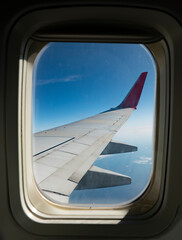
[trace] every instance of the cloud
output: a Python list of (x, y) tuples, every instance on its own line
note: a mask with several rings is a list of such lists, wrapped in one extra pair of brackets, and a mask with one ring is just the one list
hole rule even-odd
[(75, 82), (81, 80), (81, 75), (71, 75), (69, 76), (68, 76), (64, 78), (60, 78), (56, 79), (58, 78), (48, 79), (40, 80), (36, 82), (36, 85), (41, 86), (50, 84), (59, 83), (71, 82)]
[(139, 160), (134, 161), (134, 163), (141, 164), (152, 164), (152, 157), (145, 157), (143, 156), (139, 158)]

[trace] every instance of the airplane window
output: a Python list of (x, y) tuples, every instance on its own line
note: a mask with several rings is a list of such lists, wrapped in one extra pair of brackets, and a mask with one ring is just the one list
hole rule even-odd
[(107, 43), (50, 42), (46, 45), (37, 56), (33, 69), (32, 114), (32, 162), (35, 181), (40, 191), (48, 200), (61, 204), (95, 206), (125, 204), (137, 199), (148, 187), (152, 175), (153, 163), (154, 127), (156, 67), (153, 57), (147, 48), (141, 44)]

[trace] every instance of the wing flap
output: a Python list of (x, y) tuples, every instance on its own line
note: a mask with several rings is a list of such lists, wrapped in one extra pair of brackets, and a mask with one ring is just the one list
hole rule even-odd
[(75, 190), (79, 190), (92, 189), (109, 187), (125, 185), (131, 184), (131, 178), (128, 176), (124, 175), (111, 171), (94, 166), (93, 165), (80, 181)]
[(36, 156), (42, 153), (46, 152), (59, 146), (73, 139), (73, 138), (68, 137), (54, 136), (36, 136), (34, 139), (33, 156)]
[(46, 190), (42, 190), (42, 191), (44, 195), (45, 196), (49, 199), (54, 202), (56, 202), (60, 204), (60, 202), (63, 203), (69, 203), (69, 197), (65, 195), (63, 195), (59, 193), (51, 191)]
[(137, 147), (135, 146), (130, 145), (117, 142), (111, 141), (102, 152), (101, 155), (115, 154), (119, 153), (123, 153), (137, 151)]
[(44, 191), (54, 192), (58, 194), (63, 195), (69, 196), (73, 190), (74, 190), (77, 185), (77, 184), (66, 179), (62, 176), (62, 172), (58, 171), (56, 171), (46, 182), (46, 180), (40, 183), (39, 187)]

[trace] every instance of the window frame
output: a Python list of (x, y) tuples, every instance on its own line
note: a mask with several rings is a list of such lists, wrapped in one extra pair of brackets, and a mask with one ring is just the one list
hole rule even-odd
[[(80, 218), (80, 216), (84, 219), (91, 219), (96, 217), (104, 219), (110, 218), (115, 219), (121, 219), (125, 217), (126, 213), (131, 212), (131, 216), (145, 214), (145, 212), (151, 209), (156, 202), (159, 196), (159, 192), (161, 188), (162, 174), (162, 169), (160, 169), (160, 176), (158, 176), (158, 181), (156, 184), (155, 179), (156, 169), (159, 169), (159, 161), (154, 161), (152, 173), (149, 183), (141, 195), (128, 204), (116, 204), (111, 207), (103, 206), (99, 207), (95, 206), (90, 212), (89, 207), (85, 206), (74, 206), (62, 204), (57, 204), (50, 201), (43, 195), (36, 185), (35, 179), (32, 181), (33, 170), (32, 165), (32, 144), (30, 137), (32, 133), (31, 123), (32, 117), (32, 108), (30, 108), (32, 101), (32, 84), (33, 68), (35, 60), (39, 53), (48, 42), (35, 42), (30, 41), (27, 47), (25, 56), (23, 62), (19, 66), (24, 65), (20, 86), (22, 86), (22, 103), (24, 103), (21, 112), (23, 113), (20, 122), (22, 122), (22, 148), (23, 156), (22, 158), (24, 186), (24, 191), (27, 203), (30, 209), (34, 207), (46, 215), (48, 219), (68, 218)], [(148, 50), (152, 52), (153, 56), (159, 58), (159, 52), (160, 54), (160, 60), (164, 62), (165, 55), (163, 47), (166, 45), (160, 41), (156, 43), (148, 44)], [(157, 81), (165, 88), (163, 81), (164, 76), (161, 76), (159, 69), (157, 69), (158, 72)], [(158, 102), (163, 102), (160, 109), (164, 109), (164, 99), (160, 98)], [(154, 159), (163, 159), (163, 156), (159, 155), (154, 157)], [(159, 142), (163, 142), (162, 136), (159, 136)], [(165, 63), (161, 69), (164, 72)], [(159, 110), (156, 109), (157, 114), (153, 115), (159, 115)], [(85, 42), (84, 35), (81, 41)], [(162, 65), (158, 60), (157, 65)], [(161, 131), (159, 132), (165, 131), (161, 129), (164, 125), (160, 127)], [(153, 148), (156, 148), (155, 142)], [(165, 122), (164, 118), (161, 122)], [(155, 197), (151, 197), (151, 195), (155, 195)], [(157, 151), (153, 150), (154, 154)], [(84, 209), (84, 212), (79, 212)], [(160, 160), (161, 166), (163, 164)], [(145, 208), (141, 205), (147, 206)], [(156, 131), (154, 126), (154, 132)], [(156, 119), (154, 123), (155, 126)]]
[[(7, 86), (6, 101), (7, 111), (6, 115), (7, 121), (7, 150), (9, 149), (7, 156), (8, 170), (10, 173), (8, 177), (9, 183), (10, 204), (13, 215), (18, 222), (27, 230), (30, 221), (34, 223), (29, 230), (34, 233), (39, 233), (38, 226), (41, 226), (41, 232), (50, 235), (63, 235), (68, 236), (76, 234), (81, 235), (87, 234), (87, 229), (92, 236), (95, 224), (97, 229), (99, 229), (97, 224), (103, 224), (101, 228), (107, 231), (110, 236), (123, 236), (126, 234), (131, 237), (135, 234), (139, 236), (144, 236), (146, 232), (153, 234), (154, 232), (153, 224), (157, 225), (155, 218), (156, 214), (161, 215), (160, 219), (163, 219), (170, 214), (160, 208), (163, 203), (164, 195), (164, 190), (166, 175), (167, 151), (169, 131), (169, 115), (170, 105), (169, 80), (173, 69), (169, 69), (169, 61), (174, 60), (174, 44), (176, 40), (175, 32), (180, 27), (176, 21), (164, 13), (152, 10), (146, 9), (107, 7), (91, 7), (84, 7), (49, 9), (40, 10), (29, 13), (18, 20), (13, 28), (9, 37), (8, 48), (8, 67), (11, 71), (7, 71)], [(30, 95), (25, 94), (25, 88), (31, 85), (30, 74), (32, 70), (33, 62), (37, 53), (46, 42), (50, 41), (50, 37), (55, 40), (74, 41), (98, 41), (141, 42), (141, 37), (132, 36), (130, 40), (126, 40), (127, 35), (114, 37), (112, 32), (108, 35), (91, 34), (90, 36), (82, 34), (78, 36), (73, 34), (58, 35), (32, 35), (40, 28), (47, 25), (63, 22), (74, 18), (82, 21), (88, 18), (88, 12), (90, 18), (96, 19), (96, 15), (101, 20), (105, 21), (109, 16), (116, 21), (124, 21), (124, 26), (132, 25), (144, 29), (151, 27), (163, 37), (163, 40), (156, 39), (156, 34), (154, 38), (146, 39), (142, 39), (144, 43), (152, 53), (157, 64), (158, 85), (157, 90), (157, 100), (160, 104), (156, 109), (157, 115), (156, 130), (161, 129), (157, 134), (156, 158), (153, 179), (151, 183), (154, 187), (147, 189), (155, 191), (159, 168), (161, 172), (161, 184), (158, 190), (157, 200), (150, 211), (145, 204), (142, 213), (141, 206), (138, 202), (134, 203), (136, 207), (136, 211), (130, 210), (131, 214), (131, 218), (126, 218), (123, 210), (123, 220), (122, 218), (121, 209), (116, 209), (113, 215), (108, 215), (108, 210), (106, 210), (106, 218), (93, 211), (91, 216), (85, 211), (86, 219), (80, 215), (80, 210), (75, 222), (75, 216), (71, 215), (59, 217), (48, 216), (31, 203), (37, 195), (30, 200), (26, 191), (29, 181), (24, 182), (27, 175), (25, 173), (30, 166), (30, 159), (27, 163), (27, 154), (31, 151), (24, 148), (23, 143), (30, 144), (30, 129), (31, 123), (26, 119), (31, 119)], [(169, 216), (167, 220), (161, 223), (155, 230), (157, 232), (164, 228), (169, 221)], [(73, 223), (83, 224), (78, 234), (77, 228), (69, 225)], [(111, 231), (107, 230), (107, 225), (115, 224), (117, 231)], [(160, 46), (163, 49), (165, 57), (161, 59), (157, 56), (161, 50)], [(42, 44), (38, 43), (36, 47), (32, 45), (32, 39), (35, 44), (35, 39), (40, 41), (46, 41)], [(149, 219), (145, 230), (140, 222), (144, 221), (145, 219)], [(12, 122), (17, 124), (17, 128), (13, 129)], [(57, 205), (53, 213), (57, 214)], [(142, 21), (138, 17), (142, 15)], [(130, 229), (136, 229), (133, 233)], [(115, 214), (118, 210), (119, 216)], [(177, 38), (182, 38), (180, 34)], [(15, 53), (11, 57), (11, 52)], [(160, 89), (165, 87), (165, 91)], [(73, 231), (69, 231), (70, 226)], [(25, 76), (28, 80), (24, 81)], [(24, 84), (30, 84), (25, 87)], [(23, 101), (26, 97), (26, 103)], [(49, 20), (46, 15), (50, 16)], [(171, 68), (175, 68), (173, 64)], [(128, 210), (126, 206), (124, 210)], [(17, 215), (17, 211), (21, 212)], [(61, 228), (59, 226), (64, 223)], [(155, 47), (155, 42), (158, 42)], [(92, 15), (96, 12), (95, 16)], [(12, 112), (12, 106), (14, 107)]]

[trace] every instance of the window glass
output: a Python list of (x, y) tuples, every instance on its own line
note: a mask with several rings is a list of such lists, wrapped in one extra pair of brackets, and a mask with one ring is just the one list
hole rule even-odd
[(35, 180), (42, 194), (52, 201), (61, 204), (86, 204), (90, 206), (125, 204), (139, 197), (146, 189), (150, 181), (153, 165), (154, 118), (155, 98), (156, 69), (154, 60), (151, 54), (145, 46), (140, 44), (94, 43), (53, 42), (46, 45), (39, 53), (34, 64), (33, 74), (32, 115), (32, 161)]

